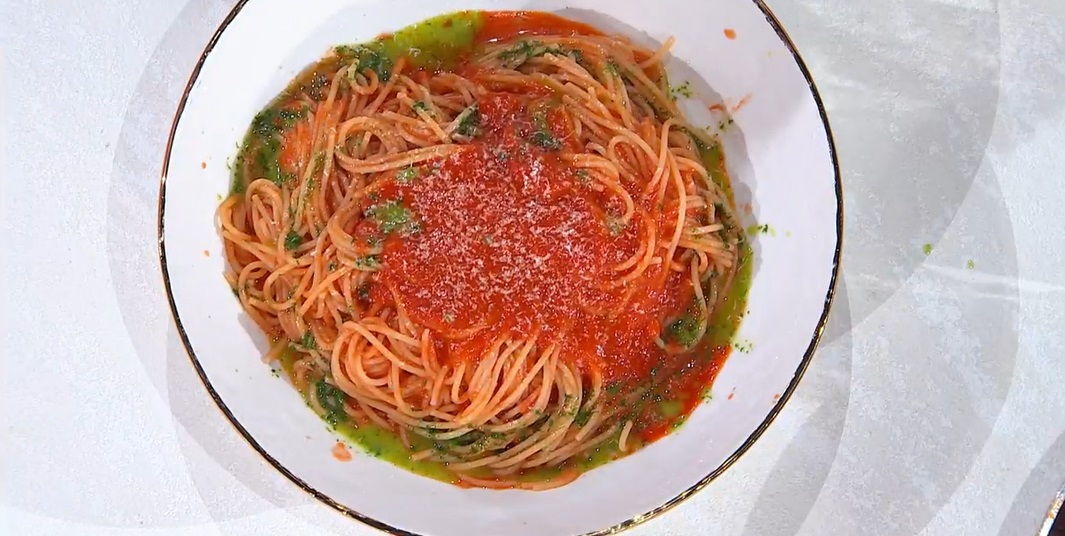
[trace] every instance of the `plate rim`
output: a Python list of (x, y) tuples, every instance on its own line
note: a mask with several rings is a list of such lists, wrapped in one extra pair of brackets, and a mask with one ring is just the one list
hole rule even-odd
[(1041, 526), (1037, 536), (1050, 536), (1050, 532), (1054, 529), (1059, 514), (1064, 514), (1060, 517), (1065, 521), (1065, 482), (1061, 487), (1055, 494), (1052, 501), (1045, 518)]
[[(764, 15), (767, 22), (790, 53), (804, 78), (815, 103), (824, 131), (832, 167), (836, 202), (836, 242), (832, 263), (832, 270), (822, 312), (806, 350), (787, 387), (763, 420), (734, 452), (709, 473), (694, 484), (660, 506), (605, 528), (583, 533), (578, 536), (608, 536), (627, 530), (659, 516), (689, 499), (730, 468), (757, 442), (789, 401), (813, 359), (826, 326), (835, 297), (840, 270), (844, 229), (844, 212), (841, 174), (834, 140), (827, 114), (818, 89), (806, 64), (793, 41), (771, 9), (761, 0), (750, 0)], [(193, 349), (180, 318), (171, 285), (167, 263), (164, 231), (166, 184), (175, 135), (189, 97), (206, 60), (229, 25), (251, 0), (239, 0), (224, 18), (203, 49), (182, 92), (169, 131), (161, 168), (157, 206), (157, 240), (159, 261), (170, 314), (189, 359), (212, 400), (243, 439), (275, 469), (303, 491), (347, 517), (394, 536), (427, 536), (390, 525), (337, 502), (294, 474), (267, 452), (238, 420), (215, 390)]]

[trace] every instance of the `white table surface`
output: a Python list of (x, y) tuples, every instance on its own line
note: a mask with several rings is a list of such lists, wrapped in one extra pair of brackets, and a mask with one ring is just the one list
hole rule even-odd
[[(735, 466), (692, 500), (627, 534), (850, 535), (1034, 535), (1065, 475), (1065, 1), (1056, 0), (772, 0), (768, 2), (799, 46), (821, 91), (835, 134), (844, 181), (846, 220), (843, 272), (832, 317), (818, 354), (793, 399), (766, 434)], [(0, 276), (0, 535), (375, 534), (304, 494), (252, 452), (206, 395), (175, 334), (162, 290), (155, 245), (158, 174), (172, 114), (192, 67), (233, 0), (114, 0), (93, 2), (4, 0), (0, 4)]]

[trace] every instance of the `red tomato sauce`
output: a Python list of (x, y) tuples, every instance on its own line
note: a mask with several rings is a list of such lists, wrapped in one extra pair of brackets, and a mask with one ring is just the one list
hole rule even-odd
[(475, 43), (481, 43), (514, 38), (519, 36), (556, 35), (570, 36), (575, 35), (603, 35), (600, 31), (589, 25), (560, 17), (550, 13), (526, 11), (506, 11), (492, 12), (483, 12), (483, 25), (479, 30), (475, 38)]
[[(377, 273), (368, 293), (370, 302), (391, 303), (393, 293), (413, 322), (441, 333), (435, 349), (441, 362), (476, 361), (503, 334), (518, 340), (536, 336), (542, 352), (548, 342), (561, 345), (562, 357), (585, 371), (597, 368), (603, 375), (608, 403), (626, 404), (624, 396), (636, 387), (654, 385), (635, 414), (634, 434), (648, 442), (666, 434), (702, 401), (702, 396), (728, 354), (729, 346), (709, 348), (704, 343), (690, 352), (672, 357), (655, 344), (665, 325), (688, 310), (695, 294), (687, 274), (663, 274), (661, 265), (651, 266), (640, 279), (626, 285), (612, 285), (621, 275), (613, 268), (634, 255), (640, 247), (639, 214), (623, 230), (610, 229), (610, 220), (623, 212), (621, 202), (589, 187), (589, 178), (562, 158), (564, 154), (582, 151), (572, 137), (573, 125), (546, 88), (531, 88), (521, 94), (492, 90), (478, 99), (480, 134), (449, 157), (417, 165), (413, 177), (386, 179), (373, 198), (364, 201), (364, 211), (386, 203), (400, 203), (417, 223), (417, 233), (393, 233), (384, 238), (383, 269)], [(593, 28), (545, 13), (488, 13), (477, 39), (482, 42), (524, 34), (597, 33)], [(657, 218), (658, 234), (672, 233), (677, 212), (645, 206), (646, 212)], [(354, 233), (359, 239), (375, 235), (377, 225), (367, 218)], [(680, 411), (662, 412), (655, 408), (663, 401), (680, 404)], [(604, 314), (631, 294), (630, 301), (615, 315)], [(636, 201), (642, 185), (626, 185)], [(558, 144), (546, 147), (535, 141), (539, 135)], [(472, 337), (462, 338), (463, 331), (484, 327)]]
[[(636, 224), (613, 237), (607, 223), (611, 203), (586, 185), (573, 167), (560, 158), (560, 151), (540, 147), (528, 141), (543, 124), (554, 139), (563, 140), (571, 127), (560, 110), (547, 110), (549, 100), (492, 92), (479, 101), (482, 134), (451, 157), (422, 168), (413, 180), (388, 182), (371, 204), (398, 202), (409, 209), (421, 229), (408, 237), (391, 235), (385, 242), (381, 283), (395, 291), (410, 318), (443, 334), (456, 334), (474, 327), (489, 326), (470, 341), (441, 348), (444, 359), (475, 359), (503, 332), (514, 338), (538, 337), (563, 344), (564, 355), (585, 367), (599, 367), (607, 382), (643, 378), (663, 357), (654, 342), (664, 317), (685, 310), (691, 298), (690, 282), (679, 275), (638, 290), (622, 313), (611, 319), (598, 313), (618, 304), (631, 287), (610, 285), (618, 276), (612, 268), (635, 254), (640, 244)], [(652, 268), (646, 282), (661, 281), (657, 268)]]

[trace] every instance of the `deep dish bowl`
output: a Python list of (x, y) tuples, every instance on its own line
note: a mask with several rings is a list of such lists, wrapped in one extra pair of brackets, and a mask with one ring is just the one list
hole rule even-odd
[[(160, 197), (159, 229), (164, 280), (178, 327), (191, 358), (212, 397), (253, 447), (299, 486), (345, 514), (395, 534), (601, 534), (623, 529), (659, 514), (702, 488), (751, 446), (787, 400), (809, 362), (826, 319), (838, 270), (842, 224), (840, 182), (827, 121), (808, 72), (778, 23), (761, 3), (748, 0), (670, 1), (648, 10), (642, 2), (521, 2), (421, 1), (404, 3), (402, 11), (383, 1), (321, 0), (294, 10), (282, 0), (249, 0), (237, 5), (206, 49), (178, 109), (165, 162)], [(367, 455), (342, 464), (330, 453), (337, 439), (289, 386), (260, 361), (268, 342), (242, 312), (221, 274), (226, 270), (216, 220), (216, 207), (229, 186), (227, 166), (252, 117), (300, 71), (334, 45), (361, 42), (441, 13), (463, 9), (517, 9), (555, 12), (652, 46), (673, 35), (676, 41), (666, 67), (672, 79), (690, 81), (694, 95), (680, 104), (692, 123), (711, 125), (723, 144), (739, 210), (753, 245), (755, 264), (746, 317), (736, 338), (735, 350), (714, 383), (711, 400), (699, 407), (679, 430), (633, 455), (596, 469), (563, 488), (539, 493), (457, 488), (410, 473)]]

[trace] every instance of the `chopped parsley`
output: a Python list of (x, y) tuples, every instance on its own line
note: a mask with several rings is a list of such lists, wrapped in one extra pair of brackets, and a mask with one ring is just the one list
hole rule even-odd
[(611, 59), (606, 62), (604, 70), (609, 74), (616, 76), (620, 76), (620, 69), (618, 65), (615, 60)]
[(260, 145), (255, 153), (254, 163), (257, 167), (263, 176), (278, 186), (280, 186), (292, 178), (291, 174), (282, 171), (280, 167), (279, 158), (281, 147), (281, 143), (278, 138), (271, 136)]
[(457, 134), (467, 137), (475, 137), (479, 133), (479, 129), (481, 118), (478, 106), (474, 104), (466, 110), (456, 130)]
[(417, 169), (412, 166), (401, 169), (397, 174), (396, 177), (397, 182), (403, 183), (407, 183), (416, 178), (418, 173)]
[[(760, 225), (752, 225), (747, 228), (747, 233), (751, 235), (760, 234), (768, 234), (772, 236), (776, 236), (775, 230), (771, 228), (768, 224), (764, 224)], [(725, 230), (730, 230), (727, 225)]]
[(301, 348), (308, 350), (316, 350), (317, 348), (316, 340), (312, 332), (308, 330), (303, 335), (300, 340), (296, 344)]
[(290, 251), (297, 249), (300, 245), (302, 241), (302, 238), (300, 234), (293, 230), (289, 231), (284, 240), (284, 244), (285, 250)]
[(356, 290), (356, 298), (363, 302), (368, 302), (370, 298), (370, 283), (366, 283), (359, 286)]
[(687, 416), (681, 416), (681, 417), (675, 420), (671, 426), (672, 430), (675, 430), (681, 427), (686, 421)]
[(374, 445), (371, 447), (363, 446), (364, 451), (369, 455), (376, 458), (381, 458), (384, 454), (384, 449), (379, 445)]
[(308, 111), (306, 105), (294, 110), (286, 108), (267, 108), (263, 110), (254, 117), (252, 123), (252, 131), (256, 136), (264, 137), (282, 132), (290, 128), (300, 119), (304, 118)]
[(504, 67), (515, 69), (533, 57), (543, 54), (544, 46), (538, 41), (530, 41), (522, 40), (515, 45), (499, 53), (498, 58)]
[(933, 250), (933, 248), (932, 244), (928, 243), (927, 243), (923, 245), (923, 252), (926, 256), (931, 254)]
[(389, 82), (395, 62), (382, 51), (368, 46), (358, 45), (356, 46), (340, 46), (335, 48), (336, 53), (342, 58), (348, 60), (353, 60), (353, 72), (357, 74), (364, 74), (368, 71), (373, 71), (381, 82)]
[(557, 150), (561, 148), (561, 142), (549, 132), (544, 130), (536, 130), (533, 134), (530, 140), (533, 144), (549, 150)]
[(571, 59), (578, 64), (584, 66), (584, 58), (582, 53), (580, 50), (563, 48), (560, 47), (560, 51)]
[(414, 234), (420, 230), (419, 225), (413, 221), (413, 214), (397, 200), (376, 205), (370, 208), (366, 211), (366, 215), (376, 221), (382, 233), (387, 234), (394, 232), (398, 232), (404, 235)]
[(360, 48), (363, 48), (359, 45), (340, 45), (334, 47), (334, 52), (340, 57), (346, 59), (352, 59), (358, 56)]
[(560, 141), (556, 138), (550, 130), (547, 121), (546, 112), (541, 110), (533, 113), (533, 118), (535, 129), (530, 138), (531, 143), (545, 149), (552, 150), (556, 150), (561, 149), (562, 145)]
[(417, 111), (419, 110), (428, 112), (429, 110), (427, 104), (423, 101), (419, 100), (412, 103), (412, 109)]
[(317, 401), (326, 412), (325, 418), (328, 423), (334, 426), (347, 420), (347, 415), (344, 410), (345, 396), (343, 392), (335, 386), (329, 383), (324, 378), (315, 383), (315, 393)]
[(306, 88), (307, 93), (310, 98), (316, 101), (321, 101), (325, 96), (322, 90), (328, 86), (329, 80), (324, 74), (316, 73), (312, 78), (309, 84)]
[(281, 146), (281, 134), (307, 115), (308, 107), (302, 106), (294, 108), (269, 107), (256, 114), (243, 144), (239, 148), (239, 154), (231, 169), (233, 176), (233, 191), (240, 194), (249, 180), (244, 175), (244, 165), (246, 161), (251, 167), (249, 175), (253, 177), (265, 177), (279, 187), (294, 178), (294, 174), (282, 171), (279, 161)]
[(579, 51), (560, 46), (548, 46), (538, 40), (522, 40), (513, 46), (500, 52), (497, 57), (504, 68), (516, 69), (531, 59), (548, 54), (559, 56), (566, 56), (578, 63), (583, 61), (583, 56)]
[(619, 218), (612, 216), (608, 216), (606, 223), (606, 226), (611, 237), (615, 237), (620, 236), (626, 227), (623, 221)]
[(689, 312), (683, 315), (672, 322), (666, 327), (666, 340), (680, 345), (685, 348), (690, 348), (698, 342), (700, 327), (699, 317)]
[(689, 81), (685, 81), (684, 83), (678, 86), (671, 88), (671, 96), (674, 101), (680, 96), (687, 98), (692, 98), (693, 94), (691, 89), (691, 85)]
[(585, 426), (588, 422), (592, 414), (591, 410), (586, 407), (577, 412), (575, 417), (574, 422), (577, 426), (581, 427)]
[(370, 255), (368, 256), (357, 257), (355, 260), (355, 267), (362, 269), (376, 269), (380, 267), (380, 261), (377, 255)]
[(277, 112), (277, 116), (284, 128), (289, 128), (295, 124), (299, 120), (305, 118), (309, 110), (309, 106), (304, 105), (295, 110), (284, 108)]
[(461, 436), (444, 440), (438, 439), (434, 439), (432, 448), (438, 452), (447, 453), (457, 448), (468, 448), (474, 453), (482, 452), (487, 438), (486, 434), (482, 431), (478, 430), (473, 430)]

